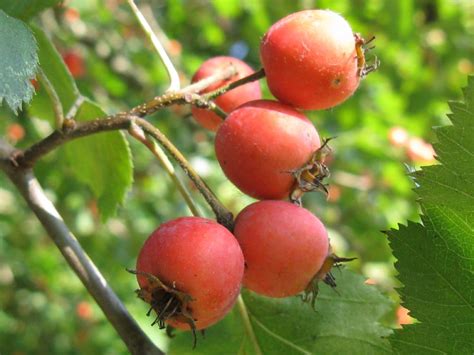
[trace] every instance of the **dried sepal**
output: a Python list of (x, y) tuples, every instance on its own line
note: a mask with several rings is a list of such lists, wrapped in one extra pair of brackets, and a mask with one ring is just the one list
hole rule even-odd
[(345, 258), (339, 257), (334, 254), (330, 252), (323, 263), (320, 269), (315, 275), (308, 285), (301, 296), (302, 301), (310, 304), (314, 311), (315, 309), (315, 304), (317, 296), (319, 292), (319, 282), (322, 281), (328, 285), (336, 292), (336, 280), (334, 276), (331, 271), (333, 267), (340, 267), (342, 263), (351, 261), (357, 258)]
[(158, 277), (149, 273), (137, 270), (126, 269), (133, 274), (142, 276), (147, 279), (148, 284), (144, 287), (135, 291), (138, 297), (151, 305), (150, 309), (147, 313), (148, 317), (153, 309), (157, 315), (151, 326), (158, 324), (160, 329), (166, 328), (169, 335), (167, 326), (165, 322), (172, 319), (180, 322), (187, 323), (192, 331), (193, 335), (193, 348), (195, 348), (197, 342), (195, 320), (192, 316), (191, 312), (189, 308), (189, 303), (193, 300), (191, 296), (184, 292), (177, 290), (174, 285), (171, 287), (162, 282)]
[(298, 169), (291, 171), (295, 179), (295, 183), (289, 198), (292, 203), (301, 206), (301, 198), (305, 192), (319, 191), (323, 192), (328, 197), (328, 192), (327, 185), (323, 183), (324, 179), (330, 176), (329, 168), (326, 166), (325, 161), (326, 157), (331, 153), (331, 149), (327, 143), (335, 137), (332, 137), (327, 139), (323, 140), (323, 144), (312, 155), (309, 160), (305, 165)]
[(374, 54), (374, 58), (372, 64), (368, 64), (366, 58), (366, 52), (376, 47), (374, 46), (368, 47), (368, 44), (375, 40), (375, 36), (371, 37), (369, 40), (365, 40), (359, 33), (354, 33), (357, 64), (357, 75), (362, 78), (363, 78), (372, 72), (378, 69), (380, 65), (380, 60)]

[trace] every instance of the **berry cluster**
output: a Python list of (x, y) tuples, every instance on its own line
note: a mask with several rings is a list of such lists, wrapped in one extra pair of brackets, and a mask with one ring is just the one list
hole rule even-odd
[[(378, 67), (378, 62), (368, 65), (365, 58), (368, 43), (352, 31), (346, 20), (336, 13), (326, 10), (309, 10), (292, 14), (275, 23), (264, 36), (261, 43), (260, 54), (269, 89), (278, 100), (263, 100), (258, 82), (247, 83), (218, 97), (214, 102), (229, 114), (224, 121), (212, 111), (199, 108), (193, 108), (193, 115), (203, 127), (216, 132), (215, 148), (218, 161), (228, 179), (244, 193), (259, 200), (242, 210), (238, 215), (232, 232), (212, 220), (198, 217), (179, 218), (163, 224), (147, 239), (139, 255), (136, 270), (139, 285), (138, 296), (150, 304), (157, 315), (155, 323), (190, 330), (203, 329), (222, 319), (232, 307), (239, 293), (241, 285), (257, 293), (270, 297), (287, 297), (303, 293), (303, 299), (314, 302), (320, 279), (334, 287), (336, 282), (330, 273), (332, 265), (352, 259), (339, 258), (332, 254), (325, 226), (315, 215), (301, 206), (301, 197), (305, 192), (319, 190), (328, 193), (323, 180), (330, 173), (324, 161), (329, 150), (328, 140), (321, 140), (316, 129), (308, 118), (297, 109), (326, 109), (338, 105), (352, 95), (365, 75)], [(193, 82), (209, 77), (225, 66), (232, 64), (238, 75), (207, 88), (207, 92), (252, 74), (253, 70), (239, 59), (226, 57), (215, 57), (205, 62), (194, 75)]]

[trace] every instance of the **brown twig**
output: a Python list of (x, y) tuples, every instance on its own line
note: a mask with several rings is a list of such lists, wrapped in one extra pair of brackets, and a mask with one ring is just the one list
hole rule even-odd
[(197, 205), (193, 200), (191, 195), (185, 185), (177, 175), (173, 166), (164, 152), (156, 143), (155, 141), (148, 138), (144, 132), (136, 123), (132, 123), (128, 131), (131, 136), (140, 142), (149, 149), (152, 154), (157, 158), (161, 165), (168, 174), (179, 191), (184, 199), (191, 212), (195, 216), (200, 216), (201, 214)]
[(68, 228), (52, 203), (47, 197), (39, 183), (33, 174), (31, 168), (16, 167), (10, 162), (11, 157), (15, 152), (14, 148), (9, 145), (4, 141), (0, 139), (0, 167), (14, 184), (45, 229), (52, 240), (63, 255), (65, 259), (103, 311), (105, 315), (116, 330), (132, 354), (163, 354), (146, 335), (135, 321), (117, 296), (107, 283), (103, 276), (81, 247), (77, 240)]
[(55, 131), (42, 140), (34, 144), (23, 152), (16, 152), (12, 157), (13, 161), (19, 166), (26, 168), (32, 167), (38, 159), (52, 151), (58, 147), (74, 139), (102, 132), (128, 128), (130, 124), (130, 116), (119, 114), (105, 119), (100, 119), (75, 123), (73, 127), (68, 128), (63, 131)]
[[(233, 216), (218, 200), (209, 188), (194, 170), (175, 146), (155, 127), (148, 122), (140, 118), (153, 113), (162, 108), (175, 104), (183, 104), (188, 103), (190, 94), (197, 93), (216, 82), (227, 79), (235, 75), (235, 68), (231, 65), (211, 76), (176, 92), (166, 93), (153, 99), (148, 102), (133, 108), (127, 112), (123, 112), (100, 119), (80, 122), (72, 122), (71, 126), (63, 127), (62, 131), (57, 130), (42, 140), (23, 151), (15, 151), (10, 158), (11, 166), (24, 168), (32, 168), (36, 161), (58, 147), (74, 139), (106, 131), (126, 129), (134, 122), (157, 140), (179, 164), (184, 171), (195, 184), (214, 212), (219, 223), (232, 230), (233, 226)], [(264, 74), (263, 69), (257, 72), (203, 96), (207, 100), (218, 96), (239, 85), (261, 78)]]
[(213, 111), (216, 115), (225, 120), (227, 116), (227, 113), (220, 108), (215, 102), (205, 99), (204, 99), (203, 95), (195, 94), (186, 94), (185, 97), (186, 101), (191, 104), (200, 109), (205, 109)]
[(252, 74), (223, 86), (217, 89), (206, 94), (202, 95), (204, 100), (212, 100), (221, 95), (237, 87), (260, 79), (265, 77), (265, 72), (263, 68), (262, 68)]
[(159, 143), (179, 164), (187, 176), (191, 179), (215, 214), (218, 222), (230, 230), (233, 230), (233, 214), (223, 206), (212, 191), (193, 168), (182, 154), (167, 138), (164, 134), (149, 122), (140, 118), (135, 118), (134, 122), (147, 133), (159, 142)]
[(162, 108), (177, 104), (189, 104), (188, 98), (190, 94), (195, 94), (200, 92), (214, 83), (231, 78), (236, 74), (236, 68), (232, 65), (227, 66), (227, 67), (211, 76), (175, 92), (169, 92), (156, 97), (146, 103), (136, 106), (128, 113), (136, 116), (143, 117), (151, 114)]
[(43, 140), (32, 146), (23, 152), (18, 151), (12, 154), (11, 159), (11, 165), (23, 168), (31, 168), (38, 159), (58, 147), (74, 139), (85, 136), (97, 133), (114, 130), (127, 129), (134, 123), (155, 139), (179, 164), (187, 176), (191, 179), (205, 199), (215, 214), (217, 221), (229, 229), (233, 230), (233, 216), (220, 202), (207, 185), (195, 171), (186, 159), (181, 153), (168, 139), (164, 134), (149, 122), (141, 118), (124, 113), (104, 119), (80, 122), (76, 124), (76, 126), (62, 132), (55, 131)]

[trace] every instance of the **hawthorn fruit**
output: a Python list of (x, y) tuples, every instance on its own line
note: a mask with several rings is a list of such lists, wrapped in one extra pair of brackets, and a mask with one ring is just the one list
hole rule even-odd
[(282, 199), (288, 197), (295, 182), (293, 172), (303, 166), (320, 146), (320, 138), (315, 128), (306, 116), (289, 106), (276, 101), (264, 100), (257, 100), (245, 104), (232, 111), (216, 133), (215, 148), (218, 161), (228, 179), (244, 193), (258, 199)]
[(314, 110), (331, 108), (341, 103), (353, 94), (360, 82), (361, 74), (366, 72), (365, 67), (360, 69), (358, 62), (365, 66), (364, 49), (359, 42), (356, 52), (356, 38), (349, 24), (343, 17), (336, 13), (328, 10), (306, 10), (291, 14), (273, 24), (263, 37), (260, 48), (260, 55), (265, 72), (269, 88), (273, 95), (281, 101), (301, 109)]
[(244, 276), (243, 285), (254, 292), (271, 297), (285, 297), (292, 296), (307, 290), (328, 256), (329, 250), (329, 242), (327, 232), (321, 221), (308, 210), (285, 201), (272, 201), (268, 200), (257, 202), (248, 206), (240, 212), (236, 219), (234, 233), (243, 251), (246, 266)]
[(407, 140), (406, 146), (406, 153), (409, 159), (414, 162), (425, 163), (423, 164), (434, 163), (436, 160), (436, 154), (432, 145), (428, 143), (422, 139), (418, 137), (412, 137)]
[(84, 60), (82, 56), (74, 51), (69, 51), (63, 54), (63, 59), (71, 74), (74, 78), (79, 78), (83, 77), (86, 73), (86, 69)]
[[(254, 70), (244, 62), (236, 58), (224, 56), (218, 56), (205, 61), (199, 68), (194, 75), (192, 79), (193, 83), (208, 77), (216, 73), (230, 64), (234, 66), (237, 72), (231, 79), (226, 80), (222, 80), (211, 85), (201, 92), (201, 94), (209, 92), (254, 73)], [(229, 112), (241, 105), (249, 101), (261, 99), (262, 96), (259, 82), (255, 81), (238, 87), (218, 97), (214, 102), (225, 112)], [(219, 126), (223, 121), (221, 117), (209, 110), (192, 107), (192, 112), (193, 116), (200, 125), (209, 130), (216, 132)]]
[(244, 259), (238, 243), (233, 235), (225, 228), (216, 222), (205, 218), (195, 217), (182, 217), (164, 223), (146, 240), (139, 254), (135, 272), (140, 288), (137, 292), (138, 296), (150, 304), (157, 315), (155, 322), (162, 328), (167, 324), (179, 329), (188, 330), (204, 329), (222, 319), (232, 307), (239, 293), (244, 269)]
[(397, 147), (403, 147), (408, 144), (409, 137), (410, 139), (408, 132), (403, 128), (398, 126), (394, 126), (390, 128), (388, 135), (389, 142), (390, 142), (392, 146)]

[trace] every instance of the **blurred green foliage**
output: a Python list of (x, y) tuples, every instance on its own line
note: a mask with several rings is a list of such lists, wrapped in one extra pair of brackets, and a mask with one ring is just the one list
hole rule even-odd
[[(232, 54), (243, 58), (255, 68), (259, 67), (258, 42), (270, 25), (287, 14), (305, 8), (330, 8), (346, 17), (355, 31), (367, 38), (376, 34), (376, 46), (369, 55), (377, 55), (382, 63), (379, 70), (364, 80), (356, 94), (341, 106), (326, 111), (308, 113), (323, 137), (338, 136), (333, 145), (335, 153), (331, 166), (333, 191), (329, 202), (320, 194), (305, 195), (304, 204), (327, 224), (335, 253), (359, 258), (351, 267), (374, 279), (382, 289), (394, 297), (393, 259), (385, 236), (380, 232), (408, 219), (417, 219), (418, 209), (407, 172), (415, 164), (408, 159), (404, 150), (389, 144), (388, 133), (393, 126), (402, 126), (411, 135), (431, 140), (430, 127), (446, 123), (447, 100), (460, 98), (466, 75), (474, 70), (474, 6), (470, 0), (406, 0), (402, 1), (354, 0), (326, 1), (174, 0), (166, 2), (151, 2), (154, 15), (162, 30), (166, 46), (186, 83), (203, 60), (211, 56)], [(5, 354), (52, 353), (56, 354), (95, 353), (109, 354), (126, 353), (124, 345), (60, 255), (7, 179), (0, 174), (0, 353)], [(133, 187), (116, 216), (103, 225), (97, 211), (97, 202), (89, 189), (75, 179), (63, 149), (54, 152), (37, 164), (35, 172), (71, 229), (146, 332), (164, 346), (166, 340), (144, 315), (146, 306), (134, 296), (135, 280), (123, 269), (134, 266), (136, 255), (144, 239), (162, 222), (189, 212), (170, 180), (147, 150), (131, 140), (135, 169)], [(167, 85), (167, 77), (161, 63), (144, 37), (129, 8), (121, 1), (75, 0), (36, 16), (32, 21), (50, 35), (61, 53), (75, 52), (85, 60), (85, 73), (76, 79), (81, 93), (94, 99), (109, 113), (121, 111), (163, 92)], [(151, 119), (186, 155), (225, 204), (236, 213), (251, 201), (226, 181), (215, 159), (213, 148), (213, 135), (204, 131), (193, 122), (185, 106), (157, 112)], [(51, 132), (52, 117), (36, 115), (26, 107), (17, 118), (3, 106), (0, 110), (0, 132), (20, 147), (26, 147)], [(12, 128), (17, 122), (25, 129), (25, 137), (15, 135)], [(207, 214), (213, 216), (197, 194), (192, 192)]]

